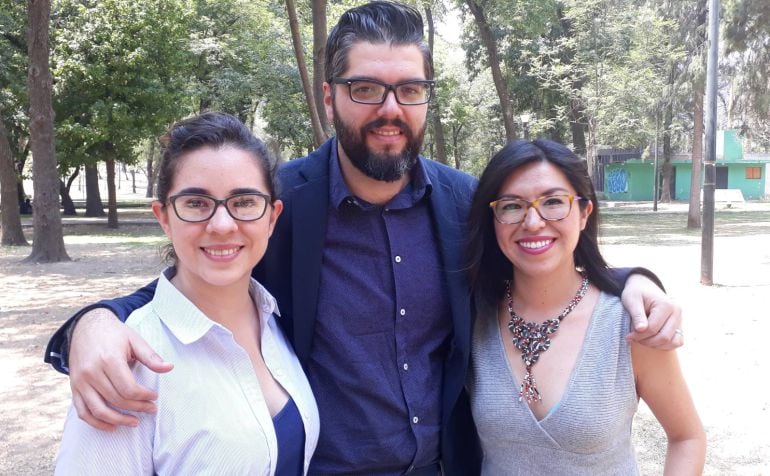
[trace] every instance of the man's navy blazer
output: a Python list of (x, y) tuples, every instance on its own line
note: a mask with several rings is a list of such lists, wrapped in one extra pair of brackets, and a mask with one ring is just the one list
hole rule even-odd
[[(334, 137), (308, 156), (282, 164), (278, 171), (279, 195), (284, 205), (265, 256), (253, 274), (277, 299), (280, 309), (279, 322), (294, 346), (295, 351), (303, 365), (307, 363), (313, 341), (323, 250), (326, 233), (329, 199), (329, 169), (331, 148), (337, 146)], [(479, 473), (481, 452), (464, 384), (469, 361), (472, 324), (469, 289), (463, 269), (463, 247), (470, 204), (476, 181), (473, 177), (433, 161), (421, 158), (424, 169), (432, 185), (429, 207), (440, 250), (450, 302), (452, 334), (445, 362), (442, 398), (442, 467), (446, 475), (472, 475)]]

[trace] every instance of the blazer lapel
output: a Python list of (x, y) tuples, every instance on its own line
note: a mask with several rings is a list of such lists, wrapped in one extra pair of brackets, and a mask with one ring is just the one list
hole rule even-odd
[(470, 345), (470, 307), (468, 283), (463, 268), (463, 254), (465, 239), (465, 224), (468, 218), (460, 214), (465, 207), (458, 207), (459, 199), (455, 194), (450, 183), (444, 182), (428, 168), (434, 188), (430, 198), (448, 288), (453, 322), (455, 344), (463, 354), (469, 355)]
[(323, 249), (326, 233), (329, 189), (328, 172), (328, 154), (317, 153), (329, 150), (324, 147), (309, 157), (306, 166), (300, 172), (308, 181), (295, 187), (292, 199), (292, 283), (293, 332), (295, 351), (302, 362), (309, 356), (314, 332)]
[[(464, 268), (463, 258), (467, 217), (469, 197), (458, 196), (451, 183), (437, 173), (434, 167), (428, 166), (426, 169), (434, 186), (430, 199), (434, 221), (438, 237), (448, 291), (453, 329), (453, 336), (445, 363), (443, 406), (444, 423), (453, 414), (453, 409), (463, 386), (469, 360), (472, 323), (469, 288)], [(459, 189), (464, 187), (458, 183)]]

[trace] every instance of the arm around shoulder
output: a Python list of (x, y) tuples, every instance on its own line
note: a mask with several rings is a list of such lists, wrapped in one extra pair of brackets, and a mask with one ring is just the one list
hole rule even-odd
[(65, 374), (69, 373), (69, 353), (73, 332), (82, 317), (97, 309), (105, 309), (100, 314), (107, 317), (112, 313), (112, 317), (124, 322), (132, 312), (150, 301), (154, 296), (157, 279), (146, 286), (137, 290), (130, 295), (109, 300), (103, 300), (80, 309), (61, 326), (52, 336), (47, 345), (43, 361), (52, 365), (56, 370)]

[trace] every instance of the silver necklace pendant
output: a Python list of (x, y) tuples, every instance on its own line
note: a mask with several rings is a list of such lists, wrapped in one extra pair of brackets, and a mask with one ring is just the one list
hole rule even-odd
[(510, 319), (508, 325), (508, 329), (513, 335), (512, 341), (515, 348), (521, 352), (521, 357), (525, 365), (525, 375), (520, 387), (519, 401), (526, 399), (529, 404), (543, 399), (537, 387), (532, 370), (533, 365), (537, 362), (541, 354), (549, 349), (551, 344), (550, 336), (558, 330), (561, 322), (569, 313), (573, 311), (582, 300), (587, 292), (589, 284), (587, 276), (581, 273), (583, 278), (580, 287), (575, 295), (562, 312), (554, 318), (540, 323), (528, 322), (514, 312), (512, 294), (511, 281), (507, 282), (506, 289)]

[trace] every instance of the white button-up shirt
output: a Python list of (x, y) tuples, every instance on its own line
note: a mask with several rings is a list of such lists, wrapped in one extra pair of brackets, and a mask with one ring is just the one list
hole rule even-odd
[[(134, 365), (133, 372), (139, 383), (158, 391), (157, 414), (134, 413), (141, 421), (137, 428), (120, 427), (114, 432), (104, 432), (91, 427), (78, 418), (73, 407), (68, 413), (55, 474), (108, 474), (112, 475), (165, 474), (225, 474), (274, 475), (278, 456), (276, 435), (272, 420), (248, 354), (237, 344), (229, 330), (208, 318), (168, 281), (173, 270), (168, 269), (160, 277), (153, 300), (130, 315), (127, 321), (165, 360), (174, 363), (174, 370), (165, 374), (156, 374), (142, 365)], [(265, 363), (273, 376), (294, 400), (302, 418), (305, 430), (304, 470), (305, 474), (318, 439), (319, 415), (311, 390), (300, 364), (272, 315), (277, 309), (275, 300), (258, 282), (251, 280), (250, 291), (261, 319), (261, 349)]]

